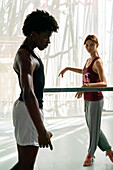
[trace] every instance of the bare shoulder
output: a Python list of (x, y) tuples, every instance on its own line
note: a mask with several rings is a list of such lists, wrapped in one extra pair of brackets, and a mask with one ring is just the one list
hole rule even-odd
[(16, 56), (15, 57), (13, 68), (18, 71), (21, 69), (25, 69), (23, 70), (27, 69), (31, 69), (31, 70), (37, 66), (38, 67), (39, 66), (39, 62), (25, 49), (19, 49), (17, 52)]
[(103, 70), (103, 63), (101, 58), (97, 59), (94, 63), (93, 67), (93, 71), (96, 73), (98, 73), (99, 70)]
[(20, 62), (24, 63), (26, 61), (27, 63), (27, 61), (31, 62), (31, 56), (29, 52), (25, 49), (19, 49), (17, 52), (15, 59), (18, 61), (16, 62), (22, 63)]
[(96, 60), (94, 64), (96, 64), (94, 65), (98, 67), (99, 66), (103, 66), (103, 62), (101, 58), (100, 58)]
[(28, 59), (30, 62), (30, 57), (28, 52), (26, 51), (28, 50), (20, 49), (19, 49), (16, 54), (14, 61), (13, 67), (18, 73), (20, 65), (22, 65), (26, 63)]

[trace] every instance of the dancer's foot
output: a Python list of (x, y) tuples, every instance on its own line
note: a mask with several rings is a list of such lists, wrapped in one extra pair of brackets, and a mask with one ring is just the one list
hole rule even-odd
[(93, 162), (93, 156), (88, 153), (84, 162), (83, 166), (91, 166)]
[(107, 151), (106, 152), (106, 156), (107, 154), (112, 162), (113, 162), (113, 151), (111, 150)]

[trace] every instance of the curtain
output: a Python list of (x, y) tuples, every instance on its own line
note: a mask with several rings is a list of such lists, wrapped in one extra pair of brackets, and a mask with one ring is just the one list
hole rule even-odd
[[(27, 14), (31, 13), (34, 9), (42, 9), (47, 11), (55, 17), (59, 25), (59, 29), (58, 33), (53, 33), (51, 39), (51, 43), (47, 49), (43, 51), (39, 51), (38, 49), (35, 49), (35, 52), (39, 54), (44, 64), (45, 70), (45, 75), (46, 79), (45, 88), (58, 87), (82, 87), (82, 76), (78, 74), (71, 72), (66, 72), (63, 78), (57, 77), (60, 71), (67, 66), (74, 67), (83, 68), (86, 60), (90, 55), (87, 53), (83, 44), (85, 37), (89, 34), (94, 34), (98, 37), (99, 43), (98, 52), (103, 61), (104, 68), (106, 77), (107, 78), (108, 86), (113, 86), (113, 80), (112, 76), (113, 70), (113, 7), (113, 0), (37, 0), (17, 0), (19, 1), (11, 0), (0, 0), (0, 12), (1, 16), (0, 23), (0, 118), (11, 118), (12, 114), (12, 108), (14, 101), (19, 97), (20, 89), (18, 83), (17, 77), (13, 69), (13, 63), (15, 55), (17, 50), (21, 44), (25, 37), (23, 36), (22, 31), (23, 22)], [(83, 115), (84, 109), (84, 103), (83, 99), (75, 99), (75, 93), (48, 93), (44, 94), (44, 106), (45, 116), (49, 117), (70, 116), (76, 116)], [(105, 100), (104, 106), (104, 110), (111, 111), (113, 110), (113, 92), (104, 92)]]

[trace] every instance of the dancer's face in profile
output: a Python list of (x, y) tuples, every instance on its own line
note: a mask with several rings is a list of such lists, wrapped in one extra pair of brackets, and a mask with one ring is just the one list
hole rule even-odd
[(90, 40), (87, 40), (85, 45), (86, 49), (88, 52), (89, 53), (91, 54), (95, 52), (96, 50), (97, 52), (97, 48), (98, 46), (94, 41)]
[(33, 41), (34, 41), (36, 48), (37, 46), (39, 50), (43, 50), (47, 47), (50, 42), (50, 38), (52, 33), (48, 31), (44, 31), (46, 32), (36, 33), (37, 32), (32, 32), (33, 37)]

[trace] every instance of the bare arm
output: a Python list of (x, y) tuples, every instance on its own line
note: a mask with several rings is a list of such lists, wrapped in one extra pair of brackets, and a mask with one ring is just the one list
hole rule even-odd
[[(88, 83), (90, 84), (87, 86), (91, 87), (106, 87), (107, 85), (107, 83), (106, 78), (104, 73), (103, 64), (101, 60), (100, 59), (98, 60), (94, 63), (93, 70), (95, 72), (99, 75), (100, 82), (94, 83)], [(83, 87), (88, 87), (86, 86), (88, 85), (84, 85)]]
[(31, 117), (39, 135), (39, 145), (43, 147), (48, 147), (48, 144), (52, 150), (52, 145), (50, 139), (50, 135), (46, 130), (44, 126), (43, 121), (41, 119), (39, 108), (38, 100), (37, 99), (34, 93), (33, 82), (33, 73), (34, 69), (36, 66), (36, 64), (31, 60), (30, 56), (25, 56), (27, 55), (19, 57), (18, 58), (18, 63), (20, 74), (20, 80), (21, 86), (23, 90), (23, 98), (26, 106)]
[(62, 75), (60, 76), (64, 77), (63, 76), (66, 71), (70, 71), (82, 74), (83, 70), (78, 68), (67, 67), (61, 71), (58, 76)]

